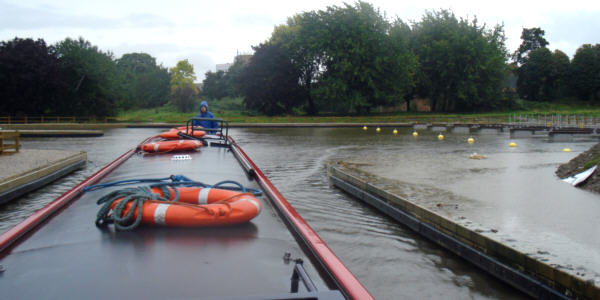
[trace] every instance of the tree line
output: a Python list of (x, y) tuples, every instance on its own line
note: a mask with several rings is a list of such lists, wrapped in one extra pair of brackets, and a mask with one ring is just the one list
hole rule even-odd
[(128, 53), (117, 59), (109, 52), (104, 52), (82, 38), (76, 39), (67, 38), (53, 45), (47, 45), (44, 40), (14, 38), (13, 40), (0, 42), (0, 113), (9, 115), (30, 114), (44, 114), (90, 116), (112, 116), (120, 109), (154, 107), (162, 105), (169, 101), (171, 75), (167, 69), (156, 64), (156, 59), (145, 53)]
[(381, 107), (395, 107), (405, 104), (410, 111), (413, 99), (428, 99), (432, 111), (447, 112), (469, 112), (486, 110), (518, 108), (517, 97), (532, 101), (549, 101), (566, 98), (575, 98), (597, 102), (600, 98), (600, 44), (580, 46), (572, 60), (560, 50), (551, 52), (540, 28), (523, 28), (521, 47), (510, 55), (506, 48), (503, 27), (481, 25), (476, 18), (470, 19), (457, 18), (450, 10), (427, 11), (421, 20), (408, 23), (399, 18), (390, 21), (369, 3), (359, 1), (354, 3), (328, 7), (324, 10), (304, 12), (288, 18), (286, 23), (275, 27), (269, 39), (253, 48), (255, 53), (250, 56), (238, 56), (228, 71), (206, 72), (201, 92), (194, 83), (196, 79), (192, 65), (186, 59), (169, 69), (157, 64), (155, 58), (145, 53), (129, 53), (117, 58), (110, 52), (103, 51), (82, 38), (67, 39), (50, 46), (41, 39), (35, 40), (18, 38), (0, 43), (0, 114), (48, 114), (90, 116), (108, 116), (122, 110), (173, 105), (183, 112), (192, 111), (199, 96), (215, 100), (225, 97), (242, 97), (246, 108), (268, 114), (367, 113)]
[(540, 28), (524, 28), (521, 38), (523, 42), (519, 48), (513, 55), (513, 67), (518, 78), (517, 83), (518, 94), (521, 98), (533, 101), (550, 101), (567, 97), (574, 97), (581, 100), (597, 102), (600, 98), (600, 44), (585, 44), (577, 49), (572, 60), (563, 52), (559, 50), (552, 52), (546, 47), (549, 43), (544, 37), (545, 32)]
[[(368, 112), (380, 106), (396, 106), (406, 103), (408, 110), (412, 99), (418, 98), (429, 99), (432, 111), (449, 112), (467, 112), (498, 109), (515, 109), (517, 95), (526, 100), (545, 101), (570, 97), (593, 101), (600, 100), (600, 64), (599, 45), (583, 45), (577, 51), (572, 61), (560, 50), (550, 53), (540, 28), (523, 29), (522, 46), (511, 56), (505, 46), (505, 35), (501, 24), (490, 28), (479, 24), (477, 19), (457, 18), (450, 10), (427, 11), (420, 21), (409, 24), (398, 18), (390, 21), (370, 4), (359, 1), (352, 5), (332, 6), (324, 10), (306, 12), (290, 17), (284, 25), (277, 26), (268, 40), (253, 48), (255, 53), (247, 64), (236, 61), (229, 72), (207, 72), (203, 87), (206, 96), (213, 99), (242, 96), (246, 106), (270, 115), (297, 113), (316, 114), (320, 112)], [(511, 83), (511, 78), (517, 78), (516, 93)]]

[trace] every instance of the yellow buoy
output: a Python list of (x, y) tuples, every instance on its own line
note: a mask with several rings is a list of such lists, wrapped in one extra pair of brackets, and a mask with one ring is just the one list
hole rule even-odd
[(439, 139), (437, 140), (443, 140), (444, 138), (444, 136), (440, 133), (437, 138)]
[(569, 148), (565, 148), (561, 151), (566, 152), (571, 152), (571, 149)]
[(470, 136), (467, 140), (467, 142), (470, 144), (472, 144), (476, 141), (471, 137)]
[(509, 147), (515, 147), (518, 145), (514, 142), (510, 142), (509, 145)]
[(376, 130), (377, 134), (378, 133), (381, 131), (380, 127), (377, 127)]
[(368, 129), (367, 126), (363, 126), (363, 130), (367, 131), (366, 130)]
[(398, 133), (397, 129), (394, 129), (393, 132), (394, 135), (398, 134)]
[(419, 135), (417, 131), (415, 131), (411, 134), (415, 137), (417, 137)]

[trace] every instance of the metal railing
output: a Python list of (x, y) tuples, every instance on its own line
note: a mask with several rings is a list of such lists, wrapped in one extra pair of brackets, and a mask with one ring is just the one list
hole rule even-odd
[(566, 127), (567, 128), (599, 128), (600, 118), (590, 115), (579, 115), (575, 114), (571, 115), (555, 114), (513, 114), (509, 116), (509, 125), (516, 127), (537, 127), (560, 128)]
[[(178, 133), (179, 136), (185, 138), (190, 139), (194, 139), (202, 141), (205, 146), (209, 146), (208, 140), (216, 140), (216, 142), (209, 143), (212, 146), (222, 146), (229, 147), (229, 138), (228, 134), (229, 128), (229, 123), (223, 119), (211, 118), (197, 118), (195, 117), (190, 119), (186, 123), (186, 129), (185, 133), (181, 132)], [(217, 123), (217, 128), (207, 128), (195, 125), (195, 121), (208, 121)], [(206, 135), (199, 137), (195, 137), (194, 131), (204, 131)]]
[(29, 124), (52, 123), (108, 123), (117, 121), (117, 117), (88, 117), (66, 116), (59, 116), (37, 115), (27, 115), (23, 116), (0, 116), (0, 124)]

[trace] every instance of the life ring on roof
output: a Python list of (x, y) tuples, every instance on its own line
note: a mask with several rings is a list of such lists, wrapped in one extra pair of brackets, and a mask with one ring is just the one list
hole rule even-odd
[(198, 149), (203, 146), (201, 141), (193, 140), (172, 140), (168, 141), (161, 141), (143, 144), (141, 146), (141, 150), (145, 152), (156, 152), (160, 153), (176, 151), (189, 151)]
[[(261, 204), (253, 194), (215, 188), (206, 188), (184, 187), (177, 188), (167, 187), (170, 191), (166, 198), (161, 188), (152, 188), (150, 193), (146, 195), (147, 199), (143, 201), (141, 209), (141, 223), (155, 225), (185, 227), (207, 227), (239, 224), (247, 222), (257, 216), (262, 210)], [(99, 212), (96, 224), (101, 225), (109, 221), (122, 228), (129, 229), (130, 224), (138, 218), (139, 206), (133, 207), (136, 202), (131, 200), (141, 195), (123, 195), (116, 191), (102, 198), (97, 202), (110, 204), (110, 211), (106, 209)], [(151, 200), (152, 193), (164, 200)], [(130, 189), (121, 190), (124, 191), (129, 190), (133, 193), (142, 191), (138, 189)], [(120, 204), (124, 199), (128, 199), (126, 203)], [(109, 199), (114, 194), (117, 198)], [(118, 217), (113, 216), (118, 213)]]
[(178, 133), (181, 132), (188, 135), (195, 137), (200, 138), (206, 135), (206, 132), (202, 130), (199, 130), (197, 126), (196, 126), (193, 131), (192, 128), (188, 129), (185, 127), (181, 127), (173, 128), (170, 130), (166, 132), (160, 133), (159, 136), (166, 139), (179, 139), (181, 138)]

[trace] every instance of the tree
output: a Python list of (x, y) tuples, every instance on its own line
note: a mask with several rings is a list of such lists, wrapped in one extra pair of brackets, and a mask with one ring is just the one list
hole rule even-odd
[(568, 80), (568, 74), (570, 66), (570, 62), (568, 56), (564, 53), (558, 50), (553, 53), (544, 46), (530, 52), (524, 63), (515, 71), (518, 76), (517, 83), (518, 92), (521, 97), (533, 101), (548, 101), (557, 99), (566, 95)]
[(286, 113), (291, 113), (293, 108), (299, 105), (302, 94), (302, 90), (299, 84), (298, 80), (300, 72), (279, 45), (266, 43), (254, 48), (255, 52), (248, 65), (241, 73), (238, 80), (240, 89), (245, 96), (244, 101), (246, 107), (260, 111), (269, 115), (274, 115)]
[(392, 40), (389, 34), (391, 24), (370, 4), (360, 1), (352, 5), (346, 4), (342, 7), (332, 6), (323, 11), (313, 11), (300, 14), (288, 19), (287, 24), (275, 28), (270, 41), (281, 46), (301, 73), (299, 80), (303, 89), (307, 114), (316, 114), (321, 107), (333, 111), (366, 111), (378, 105), (387, 105), (402, 99), (412, 85), (412, 75), (415, 64), (414, 58), (403, 43)]
[(568, 95), (569, 74), (571, 66), (569, 57), (563, 52), (559, 50), (555, 50), (552, 55), (552, 67), (550, 75), (551, 81), (551, 90), (550, 95), (552, 99), (558, 99)]
[(184, 85), (174, 90), (172, 90), (171, 95), (172, 103), (177, 107), (180, 112), (188, 112), (193, 111), (194, 107), (195, 100), (198, 94), (197, 88), (193, 85)]
[(512, 57), (514, 62), (519, 66), (525, 63), (527, 59), (529, 53), (538, 49), (545, 47), (549, 44), (544, 37), (545, 31), (538, 27), (532, 28), (524, 28), (521, 35), (522, 43), (519, 48), (515, 52)]
[(36, 40), (16, 38), (10, 41), (0, 43), (0, 100), (0, 111), (10, 114), (29, 114), (62, 113), (56, 110), (56, 103), (62, 100), (61, 96), (66, 86), (63, 81), (60, 66), (54, 46), (47, 46), (44, 40), (40, 39)]
[(392, 40), (388, 34), (391, 27), (389, 22), (370, 4), (358, 1), (352, 6), (347, 4), (343, 7), (328, 7), (326, 11), (320, 11), (320, 17), (324, 33), (322, 49), (325, 54), (324, 61), (325, 69), (319, 87), (321, 99), (325, 99), (345, 111), (368, 111), (374, 107), (382, 105), (388, 105), (402, 101), (404, 97), (412, 87), (412, 77), (415, 67), (415, 60), (402, 40)]
[(240, 76), (248, 64), (251, 57), (251, 55), (237, 55), (234, 60), (233, 66), (232, 64), (227, 71), (225, 78), (226, 80), (226, 84), (227, 96), (232, 97), (240, 97), (241, 93), (240, 88), (238, 84), (239, 80), (239, 76)]
[(522, 66), (518, 70), (517, 88), (520, 96), (525, 99), (533, 101), (549, 101), (551, 94), (550, 90), (552, 86), (552, 77), (553, 59), (552, 54), (546, 47), (542, 47), (530, 52), (528, 58)]
[(205, 78), (203, 81), (203, 95), (211, 99), (221, 99), (225, 97), (240, 97), (241, 93), (238, 84), (238, 78), (248, 63), (249, 59), (252, 55), (237, 55), (234, 60), (234, 63), (229, 67), (227, 71), (219, 71), (215, 72), (209, 71), (205, 73)]
[(570, 80), (570, 87), (574, 95), (583, 100), (592, 100), (596, 101), (600, 100), (600, 44), (596, 44), (593, 46), (590, 44), (585, 44), (578, 48), (571, 63)]
[[(393, 42), (397, 44), (400, 49), (409, 49), (410, 41), (412, 35), (412, 31), (409, 25), (398, 18), (392, 25), (390, 31), (389, 35)], [(406, 62), (411, 63), (408, 76), (400, 77), (406, 81), (404, 84), (407, 93), (404, 98), (406, 102), (406, 110), (410, 112), (410, 100), (414, 97), (416, 92), (415, 87), (415, 76), (417, 69), (417, 60), (415, 55), (411, 52)]]
[(300, 72), (299, 79), (300, 85), (303, 91), (302, 99), (306, 102), (306, 112), (310, 115), (318, 114), (318, 109), (313, 96), (313, 90), (319, 80), (324, 68), (323, 62), (324, 58), (324, 54), (322, 49), (323, 39), (322, 28), (319, 21), (319, 16), (317, 12), (311, 11), (288, 18), (286, 25), (277, 26), (273, 32), (269, 41), (274, 44), (279, 45)]
[(198, 89), (194, 83), (196, 79), (192, 65), (186, 59), (178, 62), (176, 66), (170, 69), (171, 79), (170, 83), (171, 87), (171, 102), (182, 112), (188, 112), (193, 110), (194, 102), (195, 98), (198, 94)]
[(170, 76), (167, 69), (156, 64), (155, 58), (145, 53), (130, 53), (124, 55), (115, 62), (122, 77), (122, 84), (124, 91), (124, 98), (119, 107), (127, 109), (134, 107), (139, 108), (147, 108), (160, 106), (164, 104), (168, 101), (170, 90)]
[(203, 92), (203, 96), (212, 99), (221, 99), (224, 97), (228, 96), (228, 84), (225, 72), (221, 70), (216, 72), (209, 71), (205, 73), (205, 78), (202, 85)]
[(458, 20), (451, 11), (443, 10), (435, 12), (427, 12), (420, 22), (413, 24), (411, 44), (411, 48), (418, 57), (419, 65), (417, 72), (417, 90), (426, 94), (431, 100), (431, 108), (435, 111), (469, 111), (487, 109), (500, 105), (502, 97), (502, 86), (507, 73), (505, 39), (502, 26), (497, 25), (491, 30), (478, 25), (476, 18), (471, 21), (463, 19)]
[(67, 85), (65, 98), (54, 103), (58, 111), (65, 114), (100, 116), (112, 115), (116, 113), (115, 104), (122, 96), (119, 84), (119, 75), (111, 53), (102, 52), (98, 48), (82, 38), (75, 40), (68, 38), (58, 43), (56, 47), (65, 82)]

